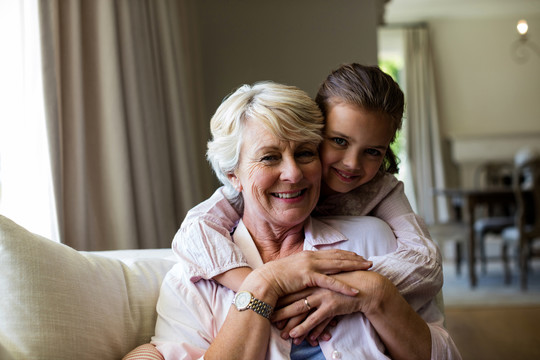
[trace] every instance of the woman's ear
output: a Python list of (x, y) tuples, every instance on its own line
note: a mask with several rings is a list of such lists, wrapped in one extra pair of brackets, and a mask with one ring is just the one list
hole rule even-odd
[(242, 190), (242, 188), (241, 184), (239, 180), (234, 173), (227, 175), (228, 179), (231, 183), (232, 184), (236, 191), (240, 193)]

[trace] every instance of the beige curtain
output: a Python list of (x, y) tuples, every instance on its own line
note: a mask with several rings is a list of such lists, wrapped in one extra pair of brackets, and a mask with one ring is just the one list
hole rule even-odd
[(434, 74), (427, 26), (404, 28), (405, 48), (406, 94), (407, 100), (406, 110), (407, 122), (407, 149), (410, 168), (413, 181), (417, 212), (430, 224), (448, 221), (448, 206), (446, 198), (434, 196), (434, 189), (445, 187), (444, 154), (440, 133), (435, 90)]
[(208, 121), (200, 116), (197, 57), (195, 25), (188, 23), (193, 16), (184, 1), (122, 0), (42, 0), (40, 4), (40, 19), (42, 34), (46, 109), (53, 176), (61, 241), (79, 250), (91, 250), (168, 247), (187, 210), (210, 194), (214, 181), (204, 157)]

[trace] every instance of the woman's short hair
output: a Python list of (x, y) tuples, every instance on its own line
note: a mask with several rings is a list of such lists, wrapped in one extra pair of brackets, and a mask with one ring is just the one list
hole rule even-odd
[(318, 145), (322, 140), (322, 129), (324, 125), (324, 119), (318, 106), (306, 93), (296, 87), (270, 82), (259, 82), (252, 85), (243, 85), (225, 98), (211, 119), (210, 126), (212, 138), (208, 143), (207, 158), (220, 181), (225, 185), (225, 194), (232, 200), (241, 203), (241, 198), (230, 182), (227, 175), (234, 173), (239, 163), (240, 151), (244, 139), (242, 135), (245, 124), (248, 119), (257, 121), (281, 140), (305, 142)]
[[(377, 66), (367, 66), (355, 63), (342, 65), (331, 73), (321, 85), (315, 100), (326, 117), (331, 107), (337, 104), (345, 104), (357, 106), (365, 110), (379, 113), (391, 120), (394, 133), (391, 140), (391, 144), (395, 139), (396, 133), (401, 129), (404, 110), (404, 95), (398, 84), (393, 80), (391, 76), (385, 73)], [(399, 161), (392, 150), (388, 147), (381, 170), (397, 174)]]

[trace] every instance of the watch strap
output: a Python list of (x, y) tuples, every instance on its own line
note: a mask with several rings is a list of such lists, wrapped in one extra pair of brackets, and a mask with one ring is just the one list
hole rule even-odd
[(266, 303), (256, 298), (252, 295), (250, 303), (248, 307), (258, 314), (268, 319), (269, 319), (273, 311), (273, 307)]

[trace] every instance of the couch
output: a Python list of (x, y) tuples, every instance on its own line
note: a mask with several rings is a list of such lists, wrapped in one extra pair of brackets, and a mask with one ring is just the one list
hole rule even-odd
[(142, 344), (148, 344), (153, 333), (157, 315), (155, 308), (162, 279), (175, 262), (171, 249), (106, 251), (100, 252), (82, 252), (31, 233), (7, 218), (0, 215), (0, 359), (56, 359), (121, 359), (133, 349)]

